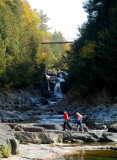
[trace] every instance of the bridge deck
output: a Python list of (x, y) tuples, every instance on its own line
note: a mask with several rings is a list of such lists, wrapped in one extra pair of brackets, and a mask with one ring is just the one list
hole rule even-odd
[(61, 44), (64, 43), (62, 44), (67, 43), (74, 43), (74, 41), (67, 41), (65, 42), (43, 42), (40, 44)]

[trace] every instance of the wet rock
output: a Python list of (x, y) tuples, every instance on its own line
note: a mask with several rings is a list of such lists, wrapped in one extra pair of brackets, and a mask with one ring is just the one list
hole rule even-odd
[(57, 72), (55, 72), (51, 70), (46, 70), (46, 74), (48, 74), (50, 76), (57, 76)]
[(110, 125), (108, 129), (109, 132), (116, 132), (117, 134), (117, 123), (113, 123), (115, 124)]
[(41, 98), (40, 103), (43, 105), (47, 105), (48, 104), (48, 100), (44, 98)]
[(67, 94), (67, 93), (70, 89), (70, 87), (66, 85), (66, 83), (65, 82), (61, 82), (61, 89), (63, 94)]

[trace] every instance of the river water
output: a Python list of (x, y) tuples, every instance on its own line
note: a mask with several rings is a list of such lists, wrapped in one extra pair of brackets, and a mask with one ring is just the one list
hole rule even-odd
[(117, 151), (109, 150), (90, 150), (92, 151), (88, 150), (89, 151), (85, 150), (87, 151), (81, 150), (83, 151), (78, 151), (78, 153), (73, 155), (66, 155), (55, 159), (58, 160), (117, 160)]

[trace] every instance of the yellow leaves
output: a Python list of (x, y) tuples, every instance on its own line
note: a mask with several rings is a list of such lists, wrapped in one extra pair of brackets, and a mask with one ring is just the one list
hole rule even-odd
[(96, 53), (95, 49), (96, 45), (96, 42), (94, 41), (95, 42), (91, 41), (85, 41), (85, 45), (81, 48), (80, 52), (80, 56), (83, 58), (91, 58), (95, 57)]
[[(25, 15), (28, 20), (30, 24), (31, 23), (33, 22), (33, 15), (29, 6), (29, 4), (23, 1), (22, 3), (24, 8), (25, 14), (23, 17), (25, 18)], [(26, 21), (25, 22), (26, 24)]]
[(1, 0), (0, 1), (0, 7), (1, 9), (4, 5), (4, 2)]
[[(41, 21), (39, 17), (39, 14), (36, 9), (32, 10), (29, 5), (28, 3), (23, 1), (22, 3), (24, 8), (25, 14), (23, 16), (25, 23), (26, 26), (26, 18), (30, 24), (34, 24), (36, 26), (40, 26), (39, 25)], [(40, 27), (38, 27), (38, 28), (39, 28)]]
[(39, 13), (38, 13), (37, 9), (34, 9), (32, 13), (33, 13), (33, 21), (36, 26), (40, 26), (39, 25), (41, 21), (39, 17)]

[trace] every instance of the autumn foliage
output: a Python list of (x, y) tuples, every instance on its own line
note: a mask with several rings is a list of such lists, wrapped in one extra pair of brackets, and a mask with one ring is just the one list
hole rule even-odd
[(49, 20), (46, 14), (45, 15), (41, 9), (39, 13), (36, 9), (32, 10), (28, 2), (24, 0), (0, 0), (0, 86), (1, 88), (14, 87), (26, 87), (35, 82), (41, 82), (45, 72), (45, 68), (54, 64), (57, 59), (54, 53), (53, 52), (52, 47), (48, 45), (45, 46), (41, 44), (44, 39), (50, 41), (52, 38), (52, 34), (48, 31), (49, 29), (46, 23)]

